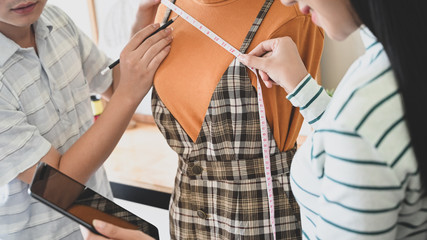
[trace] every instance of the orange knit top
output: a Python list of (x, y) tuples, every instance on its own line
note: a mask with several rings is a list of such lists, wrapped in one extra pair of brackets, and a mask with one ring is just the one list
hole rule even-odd
[[(169, 55), (160, 66), (154, 78), (154, 86), (161, 100), (190, 137), (195, 142), (198, 136), (213, 93), (223, 74), (234, 58), (233, 56), (183, 19), (179, 17), (172, 25), (174, 38)], [(258, 30), (248, 51), (251, 50), (263, 40), (285, 36), (290, 36), (296, 43), (305, 65), (312, 76), (317, 76), (323, 47), (324, 35), (322, 30), (311, 22), (311, 17), (301, 14), (296, 6), (288, 7), (283, 6), (279, 1), (274, 1), (262, 24)], [(239, 49), (263, 4), (265, 0), (177, 0), (175, 4), (237, 49)], [(269, 89), (262, 83), (267, 119), (279, 149), (284, 151), (292, 148), (295, 144), (303, 119), (298, 110), (294, 108), (286, 98), (286, 93), (279, 85)], [(167, 7), (160, 5), (155, 22), (161, 22)], [(256, 87), (256, 76), (249, 70), (252, 83)], [(172, 13), (171, 18), (177, 15)]]

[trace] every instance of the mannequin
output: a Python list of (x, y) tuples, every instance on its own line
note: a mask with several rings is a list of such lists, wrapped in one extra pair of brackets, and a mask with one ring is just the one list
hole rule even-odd
[[(268, 206), (265, 185), (259, 129), (258, 108), (256, 104), (256, 76), (245, 69), (233, 56), (180, 17), (173, 23), (173, 40), (170, 52), (155, 74), (152, 104), (153, 114), (156, 122), (169, 144), (179, 155), (179, 166), (170, 211), (171, 239), (229, 239), (243, 237), (250, 239), (270, 239), (272, 235), (268, 220)], [(296, 7), (285, 7), (277, 1), (253, 0), (177, 0), (175, 4), (236, 48), (249, 52), (263, 40), (289, 35), (297, 44), (304, 63), (312, 75), (317, 77), (324, 38), (323, 31), (312, 23), (309, 16), (302, 15)], [(289, 189), (288, 167), (295, 151), (296, 139), (302, 123), (302, 118), (299, 113), (286, 99), (284, 90), (278, 86), (267, 88), (262, 84), (270, 135), (270, 142), (273, 182), (275, 195), (276, 227), (278, 239), (301, 239), (299, 209)], [(247, 35), (257, 16), (263, 21), (253, 36)], [(160, 23), (165, 17), (166, 7), (161, 5), (155, 20)], [(165, 18), (170, 19), (177, 15), (173, 12)], [(244, 39), (251, 42), (244, 45)], [(260, 18), (261, 11), (265, 14)], [(227, 69), (231, 70), (225, 75)]]
[[(184, 125), (194, 141), (198, 133), (211, 96), (216, 85), (234, 56), (227, 52), (188, 23), (183, 19), (178, 18), (172, 26), (174, 39), (171, 51), (157, 72), (154, 84), (158, 92), (162, 95), (160, 88), (166, 88), (165, 93), (173, 104), (165, 103), (169, 109), (175, 110), (174, 116), (179, 115), (183, 119), (179, 122)], [(254, 0), (203, 0), (183, 1), (179, 0), (175, 3), (185, 11), (233, 46), (239, 49), (254, 19), (262, 5), (264, 1)], [(296, 7), (287, 8), (278, 2), (273, 4), (258, 32), (247, 50), (251, 50), (262, 40), (286, 35), (291, 36), (300, 48), (302, 58), (310, 73), (317, 75), (319, 71), (319, 65), (323, 44), (323, 31), (312, 23), (308, 16), (302, 15)], [(296, 141), (302, 120), (297, 111), (290, 119), (292, 108), (291, 104), (286, 100), (284, 90), (278, 86), (271, 89), (263, 88), (268, 121), (273, 128), (275, 139), (281, 147), (282, 151), (291, 149)], [(166, 11), (166, 6), (160, 5), (156, 21), (161, 22)], [(188, 116), (184, 116), (182, 106), (191, 106)], [(250, 77), (254, 86), (256, 85), (256, 77), (249, 71)], [(285, 103), (277, 107), (276, 102)], [(305, 33), (301, 33), (299, 28), (304, 29)], [(173, 12), (169, 18), (176, 16)], [(175, 77), (180, 75), (179, 82)], [(288, 129), (289, 124), (293, 126)]]

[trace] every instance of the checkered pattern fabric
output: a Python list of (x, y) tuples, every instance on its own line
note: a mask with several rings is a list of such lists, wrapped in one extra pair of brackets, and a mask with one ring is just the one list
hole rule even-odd
[[(256, 90), (252, 85), (245, 67), (235, 59), (227, 69), (214, 92), (199, 135), (197, 141), (193, 142), (162, 102), (154, 89), (152, 99), (154, 119), (170, 145), (179, 154), (179, 165), (170, 207), (171, 239), (273, 239), (269, 218), (268, 200), (263, 161)], [(270, 132), (270, 149), (275, 201), (275, 208), (277, 239), (301, 239), (301, 235), (298, 205), (295, 201), (289, 187), (289, 168), (295, 149), (285, 152), (280, 152)], [(245, 52), (273, 1), (267, 0), (254, 23), (240, 50)]]

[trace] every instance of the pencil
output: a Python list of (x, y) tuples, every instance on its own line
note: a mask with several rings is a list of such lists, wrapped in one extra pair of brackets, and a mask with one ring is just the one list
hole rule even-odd
[[(162, 30), (163, 30), (173, 23), (179, 16), (178, 14), (176, 17), (171, 19), (167, 22), (164, 24), (154, 32), (147, 37), (141, 42), (143, 42), (147, 39), (154, 35)], [(109, 70), (113, 68), (118, 64), (119, 64), (120, 60), (121, 59), (117, 59), (116, 61), (111, 64), (103, 70), (101, 72), (102, 75), (106, 75), (104, 74)]]

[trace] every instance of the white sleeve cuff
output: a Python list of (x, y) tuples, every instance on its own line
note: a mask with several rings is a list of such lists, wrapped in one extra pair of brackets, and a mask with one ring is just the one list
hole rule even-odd
[(294, 107), (304, 107), (308, 102), (312, 100), (314, 96), (318, 93), (320, 88), (322, 87), (317, 84), (317, 83), (312, 77), (309, 73), (303, 79), (292, 92), (287, 95), (287, 99), (292, 103)]

